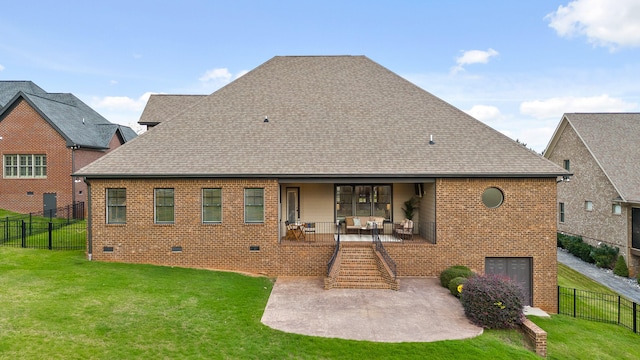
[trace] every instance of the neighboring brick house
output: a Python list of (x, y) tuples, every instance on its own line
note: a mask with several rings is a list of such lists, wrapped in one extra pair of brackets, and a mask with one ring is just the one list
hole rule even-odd
[[(375, 215), (385, 219), (381, 230), (387, 252), (397, 265), (397, 276), (436, 276), (449, 265), (465, 264), (479, 272), (502, 272), (513, 277), (511, 271), (524, 269), (519, 278), (527, 291), (527, 302), (551, 312), (557, 311), (556, 264), (556, 179), (568, 173), (560, 167), (363, 56), (306, 56), (298, 57), (275, 57), (210, 95), (163, 115), (155, 109), (145, 109), (146, 121), (160, 123), (131, 143), (76, 172), (90, 184), (91, 204), (89, 255), (96, 260), (170, 265), (254, 272), (270, 275), (326, 276), (328, 263), (335, 249), (336, 222), (359, 216), (364, 234), (368, 232), (363, 220)], [(393, 228), (404, 219), (404, 202), (413, 197), (420, 199), (413, 227), (414, 236), (400, 241)], [(290, 240), (296, 229), (286, 224), (303, 222), (304, 240)], [(356, 234), (342, 235), (342, 243), (367, 239), (356, 226)], [(178, 97), (160, 96), (149, 106), (160, 107), (164, 99), (171, 101)]]
[(640, 161), (640, 147), (637, 142), (640, 137), (640, 113), (566, 113), (562, 118), (544, 154), (546, 158), (564, 167), (573, 174), (569, 181), (558, 185), (558, 230), (569, 234), (582, 236), (584, 240), (594, 246), (602, 243), (619, 248), (626, 260), (632, 276), (636, 275), (640, 269)]
[(135, 137), (136, 133), (128, 127), (111, 123), (105, 119), (73, 95), (68, 93), (48, 93), (30, 81), (0, 81), (0, 149), (3, 165), (3, 175), (0, 181), (0, 208), (23, 213), (36, 212), (86, 201), (86, 186), (80, 178), (71, 178), (72, 173)]

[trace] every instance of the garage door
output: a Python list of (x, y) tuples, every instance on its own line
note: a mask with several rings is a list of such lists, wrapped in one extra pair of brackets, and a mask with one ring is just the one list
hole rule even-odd
[(524, 257), (526, 258), (503, 258), (505, 257), (497, 258), (485, 258), (485, 273), (503, 275), (508, 277), (521, 285), (524, 293), (525, 305), (532, 305), (532, 258)]

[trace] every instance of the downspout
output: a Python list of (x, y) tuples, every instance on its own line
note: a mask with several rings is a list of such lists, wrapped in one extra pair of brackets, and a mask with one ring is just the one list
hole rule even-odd
[(87, 243), (88, 253), (88, 260), (91, 261), (92, 259), (92, 214), (91, 191), (91, 185), (89, 180), (85, 176), (84, 181), (87, 186), (87, 203), (88, 208), (87, 213), (88, 218), (87, 221), (87, 239), (88, 245)]
[[(75, 172), (75, 150), (79, 148), (79, 146), (75, 144), (70, 147), (71, 151), (72, 163), (72, 172), (70, 173), (74, 174)], [(75, 206), (76, 202), (76, 184), (75, 186), (76, 181), (76, 177), (72, 175), (72, 205)]]

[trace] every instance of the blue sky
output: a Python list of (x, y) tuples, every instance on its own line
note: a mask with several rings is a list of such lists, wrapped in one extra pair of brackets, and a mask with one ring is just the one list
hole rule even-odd
[(0, 18), (0, 80), (31, 80), (48, 92), (72, 92), (111, 121), (135, 126), (150, 93), (209, 94), (276, 55), (364, 55), (514, 139), (519, 139), (539, 152), (545, 148), (564, 112), (640, 112), (640, 0), (425, 1), (304, 1), (235, 0), (231, 1), (112, 1), (38, 1), (5, 3)]

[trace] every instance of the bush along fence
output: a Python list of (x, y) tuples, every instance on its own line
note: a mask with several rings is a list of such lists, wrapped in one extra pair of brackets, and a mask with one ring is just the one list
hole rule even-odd
[(606, 294), (570, 288), (559, 287), (558, 288), (558, 313), (588, 320), (620, 325), (629, 329), (638, 334), (640, 334), (638, 327), (640, 320), (640, 308), (636, 303), (618, 295)]
[(65, 250), (76, 250), (85, 249), (87, 231), (84, 216), (84, 203), (77, 203), (72, 205), (49, 210), (43, 212), (7, 217), (0, 219), (0, 245), (14, 247)]

